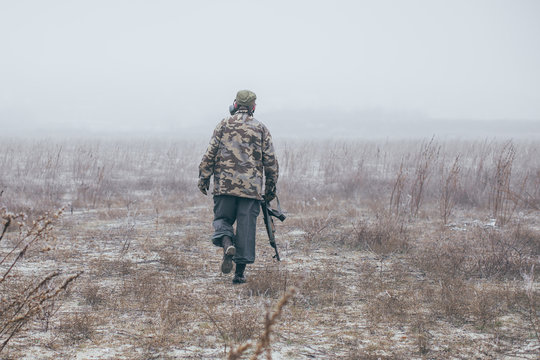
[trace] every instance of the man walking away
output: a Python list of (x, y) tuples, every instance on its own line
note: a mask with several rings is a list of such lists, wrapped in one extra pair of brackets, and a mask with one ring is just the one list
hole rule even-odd
[[(236, 266), (233, 284), (245, 283), (244, 271), (247, 264), (252, 264), (255, 260), (255, 247), (256, 219), (259, 214), (263, 191), (263, 178), (264, 180), (264, 196), (267, 201), (271, 201), (275, 196), (278, 177), (278, 166), (270, 133), (264, 124), (252, 117), (256, 106), (256, 94), (248, 90), (242, 90), (237, 93), (235, 101), (229, 108), (231, 115), (220, 122), (215, 129), (206, 152), (203, 157), (199, 167), (199, 177), (198, 186), (201, 192), (206, 196), (212, 174), (214, 178), (213, 198), (214, 202), (214, 218), (213, 222), (214, 232), (212, 239), (213, 244), (223, 248), (223, 257), (221, 268), (222, 273), (230, 273), (235, 262)], [(232, 228), (236, 221), (236, 231)]]

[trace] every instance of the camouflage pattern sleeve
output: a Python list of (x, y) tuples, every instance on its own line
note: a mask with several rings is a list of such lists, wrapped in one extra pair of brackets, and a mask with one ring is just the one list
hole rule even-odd
[(276, 185), (278, 180), (279, 170), (278, 162), (275, 153), (271, 135), (267, 128), (263, 126), (263, 137), (262, 160), (264, 169), (265, 179), (265, 188), (270, 190), (275, 194)]
[(216, 164), (216, 159), (218, 152), (222, 134), (222, 122), (220, 122), (215, 129), (206, 152), (203, 156), (202, 160), (199, 166), (199, 179), (205, 182), (209, 182), (210, 178), (214, 173), (214, 169)]

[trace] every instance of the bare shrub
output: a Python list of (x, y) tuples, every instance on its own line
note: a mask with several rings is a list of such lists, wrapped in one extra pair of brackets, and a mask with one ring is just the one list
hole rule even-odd
[(413, 257), (417, 267), (430, 274), (439, 277), (444, 274), (448, 274), (454, 277), (463, 277), (502, 278), (519, 276), (523, 270), (529, 268), (536, 263), (539, 252), (540, 235), (518, 226), (514, 230), (500, 231), (494, 229), (477, 227), (473, 230), (465, 233), (454, 233), (452, 237), (443, 237), (423, 245), (414, 252)]
[(482, 330), (492, 325), (497, 317), (502, 314), (502, 308), (504, 305), (501, 301), (503, 298), (501, 293), (498, 288), (493, 289), (486, 284), (480, 283), (474, 287), (470, 303), (470, 312), (472, 319), (478, 328)]
[(406, 324), (409, 320), (410, 314), (415, 305), (415, 293), (419, 290), (418, 286), (411, 286), (411, 280), (408, 276), (408, 272), (405, 266), (397, 261), (384, 264), (382, 260), (377, 266), (362, 266), (362, 272), (359, 277), (358, 294), (365, 301), (365, 318), (367, 319), (369, 327), (373, 330), (390, 325), (397, 324)]
[(489, 191), (488, 182), (490, 178), (490, 164), (488, 159), (493, 151), (493, 143), (486, 140), (481, 142), (471, 144), (463, 153), (469, 156), (463, 158), (464, 165), (462, 171), (461, 181), (462, 185), (458, 190), (456, 198), (457, 204), (463, 206), (482, 207), (486, 206), (487, 201), (487, 197), (486, 193)]
[[(223, 344), (225, 355), (227, 352), (227, 348), (231, 348), (230, 354), (234, 353), (233, 346), (236, 344), (243, 343), (253, 338), (255, 334), (259, 333), (263, 327), (261, 323), (261, 315), (258, 309), (244, 306), (235, 306), (233, 311), (227, 311), (225, 315), (215, 316), (220, 311), (214, 303), (207, 307), (201, 310), (211, 322), (219, 335)], [(227, 303), (227, 310), (233, 309), (233, 305)], [(245, 343), (250, 345), (252, 343)]]
[(503, 147), (500, 154), (497, 154), (496, 163), (493, 176), (490, 182), (490, 196), (489, 201), (493, 217), (497, 219), (498, 223), (502, 225), (509, 221), (517, 205), (517, 203), (512, 204), (511, 189), (511, 182), (512, 168), (516, 155), (516, 151), (512, 142), (508, 142)]
[(86, 340), (92, 339), (95, 333), (98, 322), (97, 316), (91, 313), (83, 312), (85, 313), (74, 313), (62, 318), (57, 330), (64, 335), (68, 343), (75, 343)]
[(509, 231), (509, 236), (518, 254), (522, 257), (533, 258), (540, 255), (540, 231), (532, 229), (524, 225), (518, 225)]
[(447, 224), (449, 218), (453, 210), (456, 203), (456, 194), (458, 189), (459, 183), (459, 177), (461, 169), (460, 162), (460, 158), (461, 157), (457, 156), (454, 161), (450, 169), (446, 170), (443, 166), (442, 170), (441, 168), (443, 184), (441, 184), (441, 193), (440, 197), (439, 206), (441, 217), (443, 221), (443, 224)]
[(416, 315), (413, 321), (412, 326), (412, 331), (414, 335), (415, 346), (417, 347), (417, 350), (420, 355), (425, 355), (430, 352), (431, 347), (430, 342), (432, 337), (429, 331), (430, 327), (429, 325), (430, 321), (425, 316), (421, 315)]
[(535, 284), (535, 278), (534, 265), (532, 265), (530, 271), (521, 273), (523, 278), (525, 290), (527, 307), (526, 316), (530, 326), (531, 331), (533, 332), (537, 340), (540, 341), (540, 300), (539, 302), (540, 295)]
[(331, 262), (325, 262), (323, 267), (310, 272), (305, 276), (293, 276), (291, 282), (298, 290), (297, 300), (308, 307), (329, 306), (333, 306), (342, 305), (345, 299), (342, 296), (344, 289), (342, 282), (340, 280), (340, 270), (338, 265)]
[(135, 275), (125, 279), (121, 292), (123, 300), (128, 302), (131, 304), (130, 308), (149, 310), (153, 310), (160, 305), (160, 296), (156, 296), (156, 294), (167, 294), (165, 290), (171, 286), (170, 279), (163, 277), (158, 271), (138, 271)]
[(411, 213), (415, 216), (417, 216), (423, 199), (425, 190), (430, 177), (434, 162), (437, 160), (440, 150), (440, 146), (436, 145), (433, 138), (427, 143), (423, 143), (416, 160), (414, 177), (410, 192), (411, 196)]
[(432, 316), (440, 317), (441, 315), (445, 318), (456, 323), (462, 323), (469, 322), (475, 325), (477, 329), (485, 331), (494, 327), (499, 316), (503, 315), (506, 307), (507, 300), (505, 291), (501, 291), (498, 287), (485, 283), (475, 283), (466, 279), (444, 276), (437, 281), (436, 286), (424, 294), (426, 297), (428, 293), (432, 301), (426, 303), (432, 312)]
[(260, 314), (257, 309), (246, 308), (240, 311), (235, 311), (230, 314), (230, 318), (228, 322), (228, 330), (231, 339), (234, 343), (238, 343), (246, 341), (252, 338), (256, 333), (260, 332), (262, 325), (260, 322)]
[(389, 287), (382, 287), (380, 292), (372, 295), (366, 305), (366, 317), (372, 326), (377, 326), (383, 324), (402, 322), (406, 317), (410, 305), (409, 300), (410, 294), (394, 290)]
[(448, 318), (463, 321), (469, 313), (470, 300), (472, 291), (471, 287), (460, 277), (443, 276), (438, 280), (438, 284), (436, 296), (434, 304), (436, 311), (442, 313)]
[(530, 170), (531, 175), (528, 176), (532, 179), (531, 189), (527, 193), (527, 199), (526, 203), (532, 208), (536, 210), (540, 209), (540, 168)]
[(291, 285), (298, 289), (298, 294), (295, 300), (306, 307), (325, 306), (335, 304), (340, 304), (340, 293), (343, 289), (339, 279), (339, 268), (336, 268), (335, 264), (329, 263), (322, 268), (314, 270), (307, 273), (301, 274), (293, 273), (281, 268), (267, 265), (264, 269), (257, 270), (250, 276), (248, 281), (245, 286), (246, 295), (251, 296), (260, 296), (272, 298), (277, 298), (283, 294)]
[(24, 214), (15, 215), (4, 209), (0, 209), (0, 219), (2, 223), (2, 229), (0, 233), (0, 242), (4, 239), (7, 229), (12, 223), (17, 222), (18, 230), (12, 241), (13, 246), (0, 254), (0, 353), (12, 338), (21, 332), (26, 324), (38, 318), (42, 313), (44, 308), (62, 293), (72, 281), (79, 277), (80, 273), (62, 277), (61, 271), (54, 271), (43, 277), (38, 273), (28, 278), (20, 278), (10, 276), (24, 258), (30, 249), (38, 243), (42, 243), (46, 252), (51, 249), (46, 245), (53, 241), (52, 227), (53, 221), (61, 215), (61, 210), (52, 215), (46, 214), (29, 224), (25, 222)]
[(420, 270), (437, 279), (446, 274), (451, 277), (461, 277), (465, 273), (470, 273), (469, 255), (470, 245), (462, 236), (452, 238), (442, 237), (435, 239), (427, 243), (422, 244), (411, 254), (413, 262)]
[(248, 295), (263, 296), (272, 298), (276, 298), (286, 291), (290, 281), (288, 272), (278, 267), (266, 265), (264, 269), (255, 270), (247, 283), (245, 289)]
[(307, 251), (314, 245), (328, 244), (333, 242), (335, 233), (333, 232), (340, 222), (336, 216), (330, 212), (325, 215), (316, 215), (301, 219), (301, 228), (305, 233), (304, 237)]
[(525, 269), (529, 268), (538, 261), (538, 257), (540, 254), (540, 234), (535, 235), (532, 231), (523, 229), (519, 226), (512, 230), (503, 232), (492, 229), (478, 229), (472, 235), (471, 243), (476, 244), (474, 251), (472, 253), (475, 273), (483, 277), (499, 277), (518, 276)]
[(99, 285), (95, 284), (91, 284), (83, 288), (81, 292), (85, 303), (89, 305), (93, 308), (97, 307), (105, 301), (105, 296), (103, 293), (102, 289)]
[(385, 255), (393, 253), (401, 253), (406, 252), (409, 248), (409, 233), (402, 220), (389, 216), (383, 214), (376, 219), (374, 223), (359, 221), (353, 225), (353, 235), (350, 239), (346, 240), (346, 245), (356, 249), (361, 249), (371, 251), (377, 254), (381, 254)]
[(166, 331), (171, 333), (179, 331), (179, 329), (183, 331), (183, 327), (188, 323), (189, 319), (187, 315), (192, 309), (192, 304), (193, 299), (181, 289), (173, 288), (163, 296), (162, 305), (158, 307), (159, 317)]
[(154, 350), (167, 347), (182, 341), (184, 335), (189, 329), (189, 324), (190, 318), (188, 314), (193, 311), (193, 299), (177, 288), (173, 288), (168, 291), (155, 294), (155, 298), (152, 305), (147, 308), (148, 316), (146, 328), (148, 336), (142, 342), (145, 349)]

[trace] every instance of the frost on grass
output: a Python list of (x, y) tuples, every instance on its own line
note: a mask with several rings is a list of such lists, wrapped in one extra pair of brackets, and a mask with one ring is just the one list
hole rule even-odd
[[(52, 292), (71, 276), (79, 274), (60, 294), (43, 302), (0, 352), (4, 359), (100, 358), (104, 359), (247, 358), (301, 359), (442, 358), (457, 356), (468, 358), (534, 358), (539, 350), (540, 287), (538, 281), (540, 250), (540, 160), (538, 142), (428, 141), (365, 142), (289, 142), (276, 144), (282, 172), (277, 190), (288, 220), (277, 224), (276, 235), (283, 262), (275, 263), (261, 222), (257, 234), (257, 262), (247, 268), (248, 283), (233, 287), (230, 276), (219, 274), (221, 250), (211, 245), (212, 199), (199, 194), (196, 187), (197, 167), (206, 142), (129, 141), (35, 142), (22, 140), (6, 142), (0, 151), (0, 207), (15, 213), (25, 212), (28, 225), (59, 208), (65, 207), (46, 241), (34, 243), (1, 285), (10, 287), (2, 290), (2, 306), (25, 295), (24, 288)], [(0, 241), (2, 259), (17, 245), (18, 229), (15, 219)], [(270, 316), (291, 287), (297, 289), (273, 322)], [(7, 311), (0, 315), (5, 324)]]

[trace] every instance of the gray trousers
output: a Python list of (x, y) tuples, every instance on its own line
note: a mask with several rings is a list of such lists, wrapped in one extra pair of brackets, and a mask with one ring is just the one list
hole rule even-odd
[[(224, 195), (214, 196), (214, 215), (213, 226), (215, 230), (212, 240), (213, 244), (217, 246), (222, 246), (221, 242), (223, 236), (227, 236), (231, 237), (236, 248), (236, 252), (232, 260), (238, 264), (252, 264), (255, 259), (255, 246), (256, 224), (257, 218), (260, 212), (260, 200)], [(236, 220), (236, 235), (233, 227)]]

